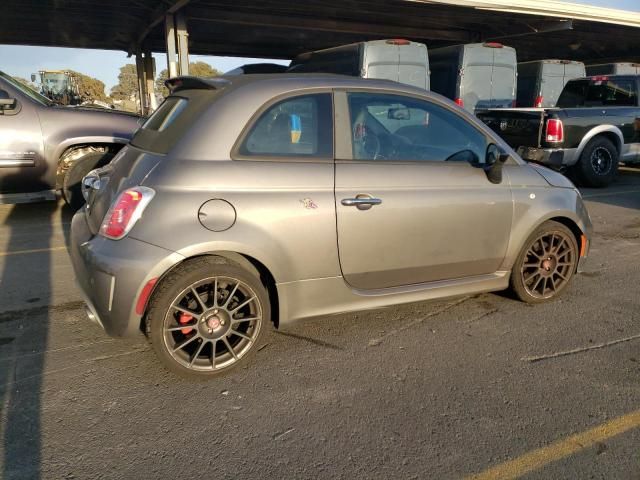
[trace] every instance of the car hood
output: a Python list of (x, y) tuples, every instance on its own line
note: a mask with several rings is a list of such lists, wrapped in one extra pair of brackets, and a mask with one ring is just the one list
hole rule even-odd
[(88, 112), (100, 114), (102, 115), (134, 117), (135, 118), (142, 118), (137, 114), (132, 112), (128, 112), (120, 110), (110, 109), (104, 107), (98, 106), (83, 105), (67, 106), (63, 106), (55, 105), (48, 108), (70, 112)]
[(127, 113), (98, 108), (84, 107), (48, 107), (40, 111), (40, 119), (43, 132), (52, 144), (61, 143), (70, 138), (111, 138), (130, 139), (140, 126), (139, 122), (141, 117)]
[(574, 184), (565, 176), (553, 170), (539, 164), (533, 163), (528, 164), (539, 174), (552, 186), (564, 188), (568, 188), (575, 189)]

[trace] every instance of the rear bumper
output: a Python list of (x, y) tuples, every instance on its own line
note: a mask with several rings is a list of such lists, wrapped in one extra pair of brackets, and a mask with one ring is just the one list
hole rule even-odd
[(571, 166), (575, 164), (578, 160), (577, 153), (577, 149), (569, 148), (541, 148), (520, 146), (517, 150), (517, 153), (525, 160), (540, 163), (554, 167)]
[(110, 336), (129, 336), (138, 332), (142, 315), (138, 315), (135, 310), (137, 300), (143, 287), (149, 280), (159, 277), (182, 259), (181, 255), (129, 237), (116, 241), (92, 235), (88, 227), (84, 208), (73, 216), (71, 228), (71, 258), (77, 281), (88, 310), (89, 318), (100, 325)]

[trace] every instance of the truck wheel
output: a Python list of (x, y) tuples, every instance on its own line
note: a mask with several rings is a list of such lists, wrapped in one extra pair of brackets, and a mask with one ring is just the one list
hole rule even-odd
[(582, 186), (591, 187), (604, 187), (610, 184), (617, 174), (619, 159), (617, 148), (610, 140), (602, 136), (591, 139), (583, 151), (578, 162), (574, 167), (575, 177)]
[(63, 182), (63, 198), (68, 205), (75, 210), (79, 209), (85, 202), (84, 198), (81, 191), (81, 182), (83, 177), (93, 169), (102, 167), (111, 161), (115, 154), (108, 152), (92, 152), (83, 156), (76, 160), (66, 173)]
[(259, 278), (235, 264), (222, 264), (219, 257), (199, 257), (185, 262), (161, 280), (150, 301), (146, 322), (147, 335), (157, 356), (167, 369), (180, 376), (193, 379), (205, 379), (220, 375), (246, 362), (258, 350), (263, 331), (270, 322), (270, 307), (268, 293)]

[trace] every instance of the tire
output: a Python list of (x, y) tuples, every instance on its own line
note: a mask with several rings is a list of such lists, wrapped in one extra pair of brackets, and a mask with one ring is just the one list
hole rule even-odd
[(603, 136), (597, 136), (588, 143), (584, 149), (577, 163), (573, 168), (573, 172), (577, 181), (581, 186), (590, 187), (604, 187), (609, 185), (613, 180), (617, 173), (619, 161), (619, 154), (615, 145), (607, 138)]
[(70, 207), (76, 210), (83, 206), (85, 202), (81, 189), (81, 182), (83, 177), (93, 169), (102, 167), (110, 162), (114, 158), (114, 153), (104, 152), (91, 152), (77, 159), (69, 169), (64, 176), (62, 193), (65, 201)]
[[(240, 266), (230, 263), (221, 263), (221, 257), (201, 257), (185, 262), (167, 275), (157, 287), (151, 298), (146, 319), (146, 332), (156, 354), (163, 365), (170, 371), (182, 377), (199, 380), (203, 380), (222, 375), (235, 368), (248, 362), (258, 349), (265, 329), (270, 322), (270, 307), (268, 294), (260, 279)], [(193, 294), (192, 286), (200, 298), (200, 302)], [(217, 293), (214, 301), (213, 290)]]
[(547, 221), (538, 227), (527, 239), (512, 268), (510, 280), (510, 288), (521, 301), (528, 303), (542, 303), (557, 298), (565, 291), (576, 271), (579, 253), (577, 242), (572, 231), (563, 224), (553, 221)]

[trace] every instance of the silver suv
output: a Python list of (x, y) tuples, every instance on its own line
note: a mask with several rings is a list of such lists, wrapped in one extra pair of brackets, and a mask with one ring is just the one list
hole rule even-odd
[(145, 332), (165, 367), (185, 376), (211, 376), (227, 370), (255, 353), (265, 329), (306, 317), (315, 317), (409, 302), (512, 288), (518, 298), (533, 303), (549, 300), (563, 292), (588, 253), (591, 224), (579, 193), (565, 177), (545, 168), (526, 164), (497, 136), (474, 117), (441, 96), (390, 81), (302, 74), (294, 75), (249, 75), (206, 80), (183, 77), (168, 81), (172, 94), (109, 165), (90, 173), (82, 182), (88, 205), (74, 216), (72, 224), (72, 260), (91, 317), (113, 337)]

